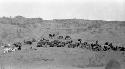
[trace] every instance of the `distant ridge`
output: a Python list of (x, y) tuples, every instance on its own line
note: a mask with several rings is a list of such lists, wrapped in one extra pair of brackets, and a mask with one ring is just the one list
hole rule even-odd
[[(112, 20), (102, 20), (90, 19), (82, 19), (76, 18), (72, 18), (70, 19), (50, 19), (50, 20), (57, 21), (62, 21), (67, 20), (65, 21), (70, 20), (78, 20), (91, 21), (101, 21), (114, 22), (122, 22), (124, 21)], [(20, 16), (21, 15), (12, 17), (11, 16), (9, 17), (5, 17), (7, 16), (0, 17), (0, 19), (15, 19), (13, 18), (20, 19), (39, 19), (44, 20), (44, 19), (39, 17), (37, 18), (28, 17)], [(49, 21), (49, 20), (48, 20), (48, 21)]]
[[(120, 22), (116, 20), (109, 20), (111, 21), (107, 20), (100, 20), (88, 19), (54, 19), (52, 20), (56, 21), (63, 20), (61, 21), (66, 20), (78, 20), (91, 21), (101, 21), (114, 22)], [(119, 21), (122, 22), (124, 21)]]

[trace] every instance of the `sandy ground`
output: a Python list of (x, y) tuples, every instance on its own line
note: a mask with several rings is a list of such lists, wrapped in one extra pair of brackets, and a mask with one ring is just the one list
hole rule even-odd
[[(5, 54), (1, 54), (3, 53), (1, 51), (0, 60), (0, 67), (1, 65), (0, 69), (104, 69), (104, 65), (100, 66), (94, 66), (92, 67), (89, 61), (90, 61), (89, 59), (94, 56), (94, 53), (86, 50), (79, 49), (75, 49), (59, 48), (38, 48), (37, 50), (29, 49), (25, 49), (21, 51), (18, 51)], [(123, 62), (122, 65), (123, 66), (124, 66)], [(94, 57), (92, 60), (95, 59)], [(109, 59), (105, 60), (106, 61)], [(86, 66), (88, 65), (89, 67)], [(120, 55), (119, 56), (120, 58)], [(124, 69), (125, 67), (123, 68)]]

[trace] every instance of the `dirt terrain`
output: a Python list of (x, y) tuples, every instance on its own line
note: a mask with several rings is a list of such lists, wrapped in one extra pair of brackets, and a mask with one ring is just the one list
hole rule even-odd
[[(22, 40), (26, 39), (35, 38), (39, 40), (42, 37), (48, 38), (47, 34), (51, 33), (55, 33), (58, 35), (69, 35), (74, 39), (81, 38), (84, 40), (82, 41), (92, 42), (96, 40), (99, 40), (100, 44), (105, 42), (106, 41), (112, 42), (113, 44), (114, 45), (125, 46), (125, 21), (112, 21), (94, 20), (74, 19), (60, 19), (48, 20), (44, 20), (41, 18), (26, 18), (21, 16), (17, 16), (14, 18), (10, 18), (6, 17), (0, 18), (0, 45), (2, 45), (2, 42), (7, 43), (12, 43), (16, 41), (18, 41), (22, 42)], [(60, 48), (39, 48), (35, 47), (35, 44), (33, 44), (32, 47), (36, 49), (32, 49), (30, 48), (31, 46), (23, 46), (23, 49), (20, 51), (11, 52), (6, 54), (3, 54), (2, 48), (0, 48), (0, 69), (103, 69), (105, 68), (105, 64), (111, 59), (116, 59), (120, 62), (122, 69), (124, 69), (125, 67), (125, 53), (123, 52), (111, 52), (113, 51), (107, 52), (95, 52), (87, 50), (80, 49)]]
[(13, 52), (12, 53), (4, 54), (1, 55), (0, 58), (1, 69), (104, 69), (105, 65), (108, 61), (109, 60), (113, 58), (113, 59), (117, 59), (121, 63), (122, 69), (124, 69), (125, 62), (123, 54), (117, 52), (117, 53), (112, 52), (108, 53), (110, 52), (105, 52), (101, 53), (91, 52), (87, 50), (70, 49), (62, 48), (64, 49), (60, 48), (61, 49), (57, 48), (40, 48), (37, 50), (25, 49), (25, 50)]

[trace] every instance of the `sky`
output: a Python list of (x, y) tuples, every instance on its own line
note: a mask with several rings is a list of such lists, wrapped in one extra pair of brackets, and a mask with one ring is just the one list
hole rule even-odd
[(8, 17), (12, 16), (12, 17), (20, 15), (20, 16), (29, 17), (40, 17), (46, 20), (51, 19), (68, 19), (73, 18), (82, 19), (99, 20), (110, 20), (125, 21), (125, 1), (123, 0), (0, 0), (0, 17), (4, 16)]

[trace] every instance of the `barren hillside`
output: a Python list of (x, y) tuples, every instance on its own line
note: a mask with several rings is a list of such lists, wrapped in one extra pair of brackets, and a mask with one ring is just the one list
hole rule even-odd
[(110, 21), (94, 20), (75, 19), (62, 19), (46, 20), (42, 20), (42, 18), (25, 18), (21, 16), (18, 16), (14, 18), (9, 18), (3, 17), (5, 18), (0, 18), (1, 34), (1, 40), (5, 40), (10, 42), (16, 39), (21, 39), (31, 37), (35, 37), (39, 38), (39, 36), (43, 36), (49, 33), (58, 33), (64, 35), (69, 35), (73, 37), (71, 38), (81, 38), (86, 41), (100, 40), (100, 42), (106, 41), (110, 41), (118, 44), (124, 44), (125, 42), (125, 22), (123, 21)]
[[(125, 21), (112, 21), (94, 20), (74, 19), (58, 19), (48, 20), (44, 20), (41, 18), (26, 18), (21, 16), (17, 16), (13, 18), (10, 18), (6, 17), (0, 18), (0, 38), (1, 46), (3, 42), (6, 43), (11, 43), (19, 41), (21, 42), (22, 40), (27, 39), (34, 38), (39, 40), (42, 37), (47, 38), (49, 33), (54, 33), (57, 35), (69, 35), (74, 39), (80, 38), (84, 40), (82, 41), (92, 42), (98, 40), (100, 44), (105, 42), (108, 41), (113, 43), (113, 45), (118, 45), (125, 46)], [(30, 48), (31, 46), (33, 47), (36, 45), (26, 45), (22, 47), (27, 47), (19, 51), (11, 52), (6, 54), (2, 54), (2, 51), (0, 47), (0, 69), (104, 69), (104, 67), (109, 60), (112, 59), (117, 59), (121, 64), (122, 69), (124, 69), (125, 61), (125, 53), (123, 52), (115, 52), (111, 51), (105, 52), (95, 52), (84, 49), (70, 48)]]

